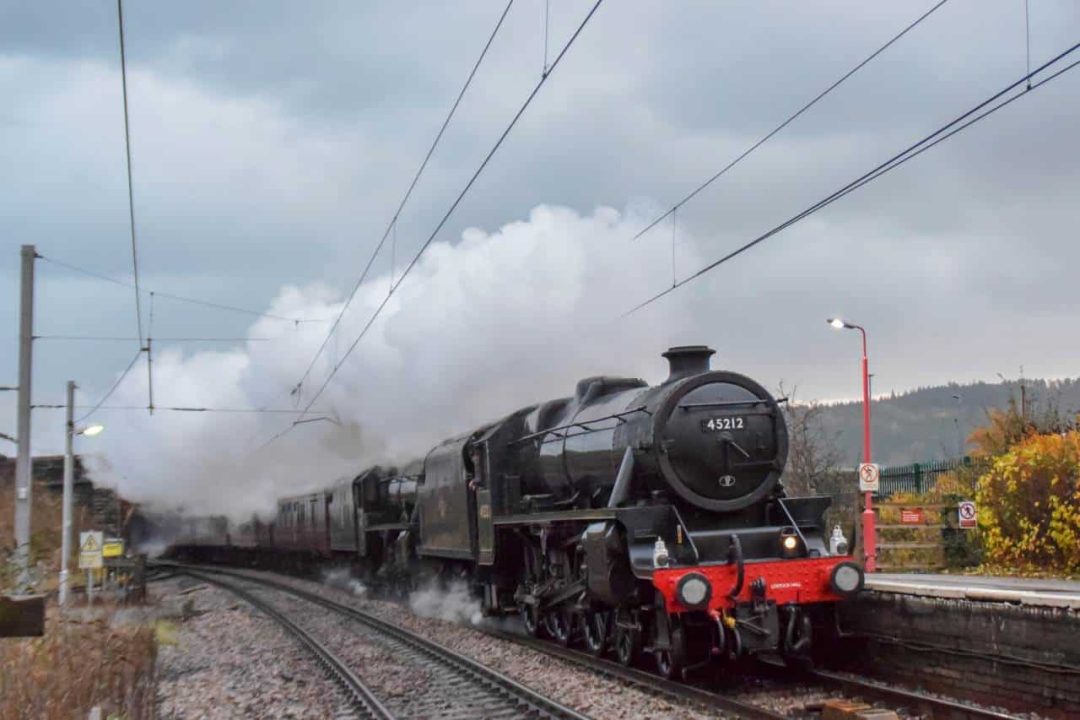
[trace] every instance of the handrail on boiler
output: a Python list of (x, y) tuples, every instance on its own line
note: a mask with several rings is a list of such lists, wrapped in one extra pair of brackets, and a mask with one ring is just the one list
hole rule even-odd
[[(552, 434), (576, 428), (581, 428), (584, 432), (571, 435), (561, 435), (556, 439), (563, 439), (610, 428), (591, 428), (583, 422), (574, 422), (566, 425), (548, 428), (516, 439), (506, 444), (510, 446)], [(610, 420), (625, 422), (624, 417), (640, 412), (652, 415), (645, 405), (598, 418), (592, 418), (587, 422), (594, 423)]]

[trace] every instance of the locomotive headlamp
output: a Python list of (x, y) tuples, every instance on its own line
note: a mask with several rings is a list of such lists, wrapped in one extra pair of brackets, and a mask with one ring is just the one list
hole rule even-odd
[(780, 545), (781, 543), (781, 554), (784, 558), (797, 556), (799, 550), (799, 539), (797, 534), (794, 530), (786, 529), (781, 532)]
[(681, 578), (675, 590), (680, 603), (691, 608), (698, 608), (706, 606), (711, 598), (712, 590), (708, 580), (705, 576), (698, 573), (689, 573)]
[(852, 562), (843, 562), (835, 566), (830, 576), (830, 586), (833, 591), (842, 596), (852, 596), (862, 589), (864, 581), (864, 574), (862, 568)]

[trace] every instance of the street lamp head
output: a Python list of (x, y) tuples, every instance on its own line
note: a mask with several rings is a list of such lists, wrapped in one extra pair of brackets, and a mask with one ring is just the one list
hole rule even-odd
[(849, 326), (842, 319), (838, 318), (830, 318), (826, 321), (830, 326), (836, 329), (842, 329)]
[(93, 424), (77, 432), (77, 434), (83, 435), (88, 437), (92, 437), (98, 435), (104, 430), (104, 426), (100, 424)]

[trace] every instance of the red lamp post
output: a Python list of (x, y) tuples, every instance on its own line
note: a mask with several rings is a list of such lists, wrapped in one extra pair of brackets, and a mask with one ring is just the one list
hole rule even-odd
[[(860, 331), (862, 340), (862, 356), (861, 365), (863, 400), (863, 462), (867, 464), (872, 463), (870, 416), (870, 388), (866, 330), (861, 326), (847, 322), (838, 318), (830, 318), (827, 322), (835, 329), (852, 329)], [(876, 536), (875, 517), (872, 506), (872, 492), (866, 491), (864, 495), (864, 510), (861, 515), (863, 535), (864, 567), (867, 572), (874, 572), (876, 568)]]

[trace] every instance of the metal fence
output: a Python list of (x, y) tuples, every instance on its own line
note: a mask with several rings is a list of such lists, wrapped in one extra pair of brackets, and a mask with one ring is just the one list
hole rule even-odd
[[(988, 458), (975, 458), (967, 456), (961, 458), (896, 466), (882, 466), (880, 470), (880, 489), (876, 496), (882, 500), (898, 493), (924, 493), (933, 490), (940, 477), (947, 473), (954, 473), (961, 488), (973, 495), (978, 476), (990, 468), (991, 462)], [(857, 470), (851, 469), (844, 474), (850, 474), (850, 485), (858, 485)]]
[[(974, 499), (978, 478), (990, 468), (992, 460), (979, 457), (965, 457), (955, 459), (881, 467), (879, 488), (874, 504), (878, 517), (878, 567), (887, 571), (936, 571), (946, 567), (959, 568), (977, 565), (981, 558), (981, 548), (977, 534), (957, 527), (956, 516), (958, 499)], [(843, 528), (852, 527), (858, 536), (861, 530), (856, 520), (861, 507), (861, 493), (848, 491), (837, 496), (836, 522), (840, 522)], [(854, 488), (858, 485), (857, 470), (845, 471), (845, 487)], [(921, 520), (911, 524), (901, 517), (905, 509), (917, 509)], [(919, 494), (932, 493), (920, 499), (903, 502), (891, 499), (901, 494)], [(951, 479), (946, 488), (939, 486), (939, 482), (948, 473)]]

